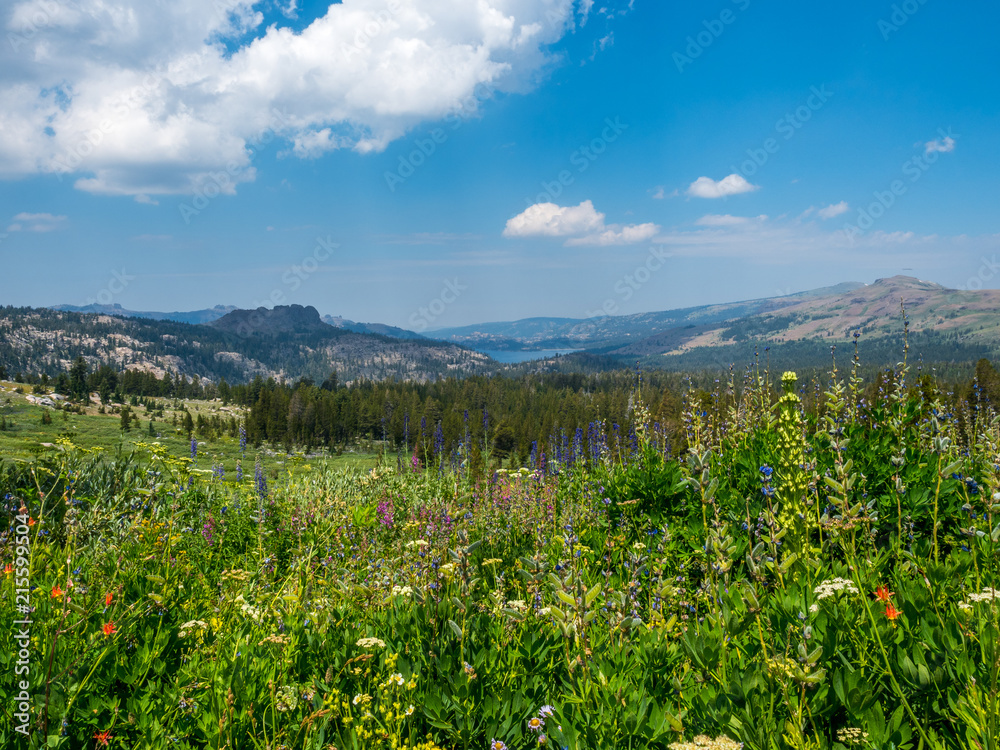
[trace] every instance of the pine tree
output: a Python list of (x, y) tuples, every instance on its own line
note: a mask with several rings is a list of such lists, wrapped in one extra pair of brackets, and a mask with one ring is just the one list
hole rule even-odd
[(71, 394), (75, 399), (87, 402), (89, 395), (89, 391), (87, 385), (87, 376), (89, 367), (85, 359), (80, 355), (75, 361), (70, 370), (70, 388)]

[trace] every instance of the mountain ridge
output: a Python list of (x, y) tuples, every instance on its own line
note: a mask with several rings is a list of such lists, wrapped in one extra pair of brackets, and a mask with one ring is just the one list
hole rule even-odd
[(124, 317), (136, 317), (157, 320), (165, 320), (193, 324), (203, 324), (213, 321), (238, 308), (231, 305), (216, 305), (211, 308), (185, 312), (134, 311), (123, 308), (120, 304), (116, 303), (106, 305), (95, 303), (82, 306), (77, 306), (65, 304), (49, 306), (49, 310), (114, 315)]
[[(641, 362), (643, 366), (671, 369), (727, 367), (763, 351), (817, 363), (828, 358), (832, 348), (850, 345), (856, 331), (879, 357), (900, 347), (905, 309), (913, 357), (937, 361), (963, 361), (1000, 352), (1000, 290), (963, 291), (908, 276), (892, 276), (867, 284), (849, 282), (783, 296), (620, 316), (586, 319), (536, 317), (435, 331), (427, 337), (380, 324), (356, 324), (341, 317), (321, 316), (313, 306), (292, 305), (252, 310), (232, 310), (206, 324), (191, 325), (111, 314), (0, 308), (0, 362), (11, 370), (52, 368), (55, 361), (65, 364), (54, 349), (76, 346), (96, 363), (196, 372), (202, 377), (250, 378), (257, 374), (275, 377), (325, 377), (324, 369), (343, 369), (343, 377), (425, 379), (474, 373), (613, 368)], [(576, 353), (516, 366), (503, 366), (481, 352), (501, 350), (572, 350)]]

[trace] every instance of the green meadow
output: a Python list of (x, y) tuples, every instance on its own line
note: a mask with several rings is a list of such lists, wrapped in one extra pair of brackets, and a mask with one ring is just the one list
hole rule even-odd
[(269, 456), (259, 470), (249, 458), (240, 479), (230, 467), (242, 451), (229, 436), (210, 444), (192, 460), (183, 434), (156, 441), (121, 432), (112, 415), (58, 416), (41, 428), (40, 411), (11, 400), (0, 481), (7, 526), (2, 535), (4, 614), (0, 670), (19, 679), (0, 682), (2, 747), (494, 750), (541, 748), (715, 750), (997, 749), (1000, 743), (1000, 416), (978, 397), (958, 402), (925, 381), (911, 388), (903, 367), (877, 392), (832, 373), (818, 400), (806, 409), (791, 372), (774, 389), (761, 376), (707, 404), (696, 392), (684, 394), (681, 424), (669, 441), (655, 428), (645, 404), (661, 395), (637, 390), (621, 442), (597, 426), (566, 453), (533, 454), (528, 466), (498, 465), (487, 434), (477, 471), (462, 453), (454, 465), (428, 443), (404, 463), (364, 456), (319, 460)]

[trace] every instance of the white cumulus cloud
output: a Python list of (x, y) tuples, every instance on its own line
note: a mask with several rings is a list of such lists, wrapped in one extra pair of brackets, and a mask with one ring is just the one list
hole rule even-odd
[(542, 203), (533, 205), (507, 222), (502, 236), (509, 238), (526, 238), (537, 237), (566, 238), (565, 246), (605, 246), (635, 244), (649, 240), (660, 231), (660, 227), (652, 223), (629, 225), (605, 224), (605, 214), (597, 211), (589, 199), (576, 206), (563, 207), (553, 203)]
[[(170, 0), (77, 0), (71, 4), (48, 0), (13, 0), (0, 14), (4, 39), (0, 54), (0, 178), (52, 173), (73, 178), (78, 188), (97, 193), (144, 196), (188, 192), (224, 171), (229, 177), (221, 192), (233, 192), (237, 183), (254, 179), (253, 158), (264, 147), (308, 159), (334, 149), (377, 152), (421, 123), (452, 116), (475, 117), (493, 94), (528, 90), (551, 59), (547, 49), (574, 25), (574, 0), (346, 0), (328, 5), (325, 12), (299, 32), (277, 24), (263, 28), (262, 2), (250, 0)], [(298, 13), (298, 3), (289, 0), (280, 4), (287, 15)]]
[(689, 196), (712, 199), (754, 191), (760, 187), (750, 183), (741, 175), (733, 173), (718, 182), (704, 175), (691, 183), (687, 191)]
[(518, 215), (508, 220), (502, 236), (509, 238), (538, 237), (567, 237), (600, 230), (604, 227), (605, 215), (597, 211), (589, 199), (574, 207), (562, 207), (553, 203), (534, 204)]

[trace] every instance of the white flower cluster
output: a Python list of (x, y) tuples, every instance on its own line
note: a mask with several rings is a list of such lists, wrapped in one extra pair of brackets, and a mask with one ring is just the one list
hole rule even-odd
[(832, 596), (839, 592), (844, 592), (857, 595), (859, 591), (852, 581), (841, 578), (835, 578), (823, 582), (814, 588), (814, 592), (819, 600)]
[(360, 638), (355, 645), (364, 648), (385, 648), (385, 642), (379, 638), (369, 637)]
[(508, 608), (520, 612), (526, 611), (527, 607), (525, 601), (521, 600), (511, 600), (506, 602)]
[(985, 587), (982, 592), (970, 594), (967, 601), (958, 603), (959, 608), (965, 610), (972, 610), (972, 603), (979, 603), (987, 601), (995, 604), (1000, 598), (1000, 590), (988, 587)]
[(239, 594), (235, 600), (235, 603), (239, 604), (241, 610), (245, 616), (257, 623), (260, 623), (264, 617), (264, 613), (262, 609), (246, 602), (242, 594)]
[(407, 548), (421, 548), (429, 546), (429, 544), (426, 540), (420, 539), (408, 542), (405, 546)]
[(973, 602), (979, 602), (1000, 599), (1000, 590), (994, 589), (986, 586), (981, 593), (972, 594), (967, 598)]
[(725, 736), (714, 738), (704, 735), (695, 736), (690, 742), (676, 742), (669, 745), (672, 750), (740, 750), (744, 747), (743, 743), (736, 742)]
[(394, 585), (392, 588), (392, 596), (404, 596), (409, 597), (413, 595), (413, 589), (409, 586), (402, 586)]
[(181, 625), (178, 636), (181, 638), (185, 638), (192, 631), (196, 630), (207, 629), (208, 625), (206, 622), (198, 620), (192, 620)]

